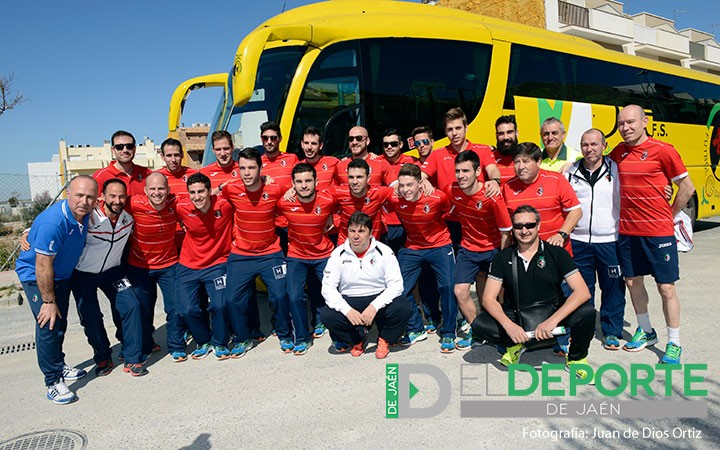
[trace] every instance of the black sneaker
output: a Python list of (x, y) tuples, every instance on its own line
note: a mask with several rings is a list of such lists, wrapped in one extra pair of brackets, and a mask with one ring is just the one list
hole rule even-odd
[(110, 360), (106, 360), (99, 362), (96, 366), (94, 370), (97, 377), (105, 376), (111, 373), (114, 368), (114, 363)]
[(141, 363), (137, 363), (133, 364), (126, 363), (123, 368), (124, 372), (129, 373), (134, 377), (138, 377), (146, 375), (149, 373)]

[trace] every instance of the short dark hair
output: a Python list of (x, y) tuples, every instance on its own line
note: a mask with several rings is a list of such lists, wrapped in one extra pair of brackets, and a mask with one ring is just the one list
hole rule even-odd
[(456, 156), (455, 161), (455, 165), (465, 162), (469, 162), (472, 164), (473, 170), (477, 170), (480, 165), (480, 161), (478, 155), (474, 151), (466, 150), (461, 152)]
[(388, 137), (394, 135), (398, 136), (399, 140), (403, 141), (402, 140), (402, 137), (398, 130), (394, 128), (390, 128), (385, 130), (382, 137)]
[(422, 179), (421, 170), (417, 165), (409, 163), (405, 163), (400, 169), (398, 173), (398, 177), (403, 176), (410, 176), (415, 178), (419, 181), (423, 180)]
[(303, 136), (306, 135), (311, 135), (318, 136), (320, 144), (321, 143), (323, 143), (323, 132), (318, 128), (311, 126), (306, 128), (303, 132)]
[(427, 133), (430, 139), (433, 139), (433, 133), (432, 129), (428, 126), (421, 126), (414, 128), (411, 133), (413, 137), (413, 138), (418, 134)]
[(523, 213), (530, 213), (534, 215), (537, 222), (540, 222), (540, 215), (537, 209), (530, 205), (525, 204), (520, 206), (512, 213), (513, 224), (514, 223), (514, 219), (516, 215)]
[(232, 137), (232, 136), (228, 131), (224, 130), (217, 130), (212, 133), (211, 137), (211, 141), (213, 144), (217, 141), (223, 139), (227, 139), (232, 146), (234, 147), (234, 143)]
[(517, 130), (517, 126), (516, 119), (514, 115), (502, 115), (496, 120), (495, 125), (496, 130), (498, 126), (504, 124), (510, 124), (514, 125), (514, 128), (516, 132)]
[(347, 169), (349, 173), (350, 168), (351, 169), (358, 169), (356, 168), (364, 169), (367, 176), (371, 175), (370, 174), (370, 168), (368, 164), (364, 159), (358, 158), (359, 159), (354, 159), (349, 163)]
[(463, 110), (459, 107), (454, 107), (456, 108), (452, 108), (445, 113), (443, 117), (443, 123), (445, 127), (448, 122), (460, 119), (464, 125), (467, 125), (467, 119), (465, 114)]
[(198, 172), (190, 176), (187, 180), (186, 185), (189, 189), (190, 185), (198, 183), (202, 183), (208, 190), (211, 190), (211, 182), (208, 176), (202, 173)]
[(369, 215), (361, 211), (355, 211), (350, 217), (348, 223), (348, 230), (351, 226), (356, 225), (368, 228), (368, 230), (372, 232), (372, 221)]
[(109, 185), (114, 184), (119, 184), (123, 186), (127, 193), (127, 187), (126, 183), (122, 180), (118, 178), (113, 178), (106, 180), (103, 184), (102, 189), (102, 193), (105, 193), (106, 190)]
[(312, 173), (314, 179), (317, 179), (316, 169), (311, 165), (307, 163), (302, 162), (297, 164), (293, 167), (291, 173), (291, 179), (294, 180), (295, 175), (299, 173), (304, 173), (308, 172)]
[(259, 168), (263, 167), (262, 166), (261, 157), (259, 152), (255, 148), (251, 147), (244, 147), (238, 154), (238, 160), (242, 158), (243, 159), (253, 160), (257, 162)]
[(115, 144), (114, 139), (115, 141), (116, 137), (122, 136), (126, 136), (131, 138), (133, 144), (137, 144), (135, 138), (131, 133), (124, 130), (119, 130), (112, 134), (111, 139), (111, 145)]
[(164, 156), (164, 151), (165, 147), (169, 146), (176, 147), (180, 148), (181, 153), (183, 152), (183, 148), (182, 144), (179, 140), (172, 138), (168, 138), (162, 142), (161, 147), (160, 145), (161, 152)]
[(524, 142), (517, 145), (513, 153), (513, 160), (519, 156), (527, 156), (534, 160), (538, 162), (542, 160), (542, 152), (539, 146), (532, 142)]
[(273, 121), (268, 121), (261, 124), (260, 131), (261, 129), (261, 134), (268, 130), (271, 130), (276, 132), (279, 137), (283, 137), (282, 136), (279, 125), (275, 122)]

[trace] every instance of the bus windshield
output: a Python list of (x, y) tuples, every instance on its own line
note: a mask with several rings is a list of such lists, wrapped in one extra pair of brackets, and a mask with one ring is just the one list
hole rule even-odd
[[(244, 105), (233, 108), (232, 90), (226, 86), (225, 93), (220, 100), (211, 130), (225, 129), (231, 133), (236, 147), (240, 148), (260, 146), (260, 124), (270, 120), (279, 122), (289, 87), (299, 62), (306, 48), (302, 46), (287, 46), (265, 50), (260, 57), (253, 94), (249, 101)], [(215, 158), (209, 135), (203, 160), (203, 166), (215, 162)], [(231, 77), (227, 83), (231, 87)]]

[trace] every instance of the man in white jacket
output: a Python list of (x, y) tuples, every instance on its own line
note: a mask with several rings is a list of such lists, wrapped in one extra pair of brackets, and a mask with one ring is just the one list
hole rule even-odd
[(619, 350), (623, 327), (625, 305), (624, 284), (620, 268), (618, 246), (618, 237), (620, 206), (620, 189), (617, 165), (609, 158), (603, 156), (607, 144), (603, 133), (599, 129), (591, 128), (583, 133), (580, 144), (583, 157), (572, 165), (567, 172), (569, 182), (579, 199), (583, 214), (571, 234), (573, 258), (591, 293), (590, 303), (595, 305), (594, 297), (596, 274), (601, 293), (600, 320), (603, 337), (603, 348), (610, 350)]
[(350, 344), (346, 347), (336, 346), (339, 352), (347, 351), (349, 347), (352, 356), (359, 357), (364, 353), (369, 328), (375, 322), (378, 329), (378, 342), (375, 354), (378, 359), (386, 358), (389, 353), (389, 345), (395, 343), (402, 336), (412, 312), (409, 303), (403, 296), (403, 281), (399, 264), (392, 250), (372, 237), (372, 221), (366, 213), (356, 212), (350, 218), (348, 224), (348, 239), (332, 252), (325, 269), (322, 284), (322, 293), (327, 306), (321, 312), (322, 321), (330, 331), (333, 341)]

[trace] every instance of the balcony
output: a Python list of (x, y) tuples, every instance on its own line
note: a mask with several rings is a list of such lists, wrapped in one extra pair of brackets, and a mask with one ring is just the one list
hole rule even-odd
[(585, 8), (570, 3), (558, 1), (560, 27), (558, 31), (598, 42), (616, 45), (622, 45), (633, 41), (633, 23), (631, 19), (602, 10)]

